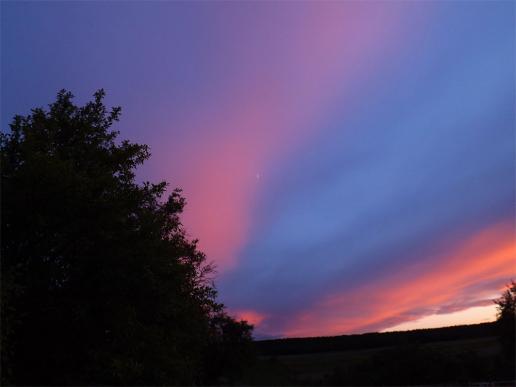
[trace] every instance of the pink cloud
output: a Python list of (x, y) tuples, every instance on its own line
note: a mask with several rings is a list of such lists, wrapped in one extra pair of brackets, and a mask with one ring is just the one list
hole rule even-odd
[[(187, 134), (175, 148), (181, 148), (167, 157), (162, 166), (188, 164), (188, 174), (174, 171), (175, 179), (183, 188), (189, 203), (185, 213), (185, 224), (189, 232), (200, 240), (200, 246), (222, 271), (232, 268), (236, 263), (238, 253), (248, 240), (254, 206), (267, 181), (256, 176), (264, 176), (292, 152), (294, 152), (316, 135), (334, 106), (336, 95), (342, 101), (357, 98), (356, 87), (374, 75), (374, 69), (381, 65), (382, 56), (394, 51), (402, 45), (400, 37), (403, 33), (399, 21), (403, 14), (401, 8), (353, 3), (328, 3), (316, 5), (307, 3), (303, 12), (293, 12), (295, 8), (281, 7), (264, 27), (271, 29), (265, 35), (256, 20), (241, 20), (244, 38), (240, 39), (230, 36), (228, 30), (219, 36), (229, 40), (225, 51), (231, 60), (250, 65), (259, 53), (261, 66), (255, 64), (250, 72), (236, 72), (228, 81), (226, 88), (220, 91), (220, 99), (202, 104), (179, 124)], [(244, 27), (244, 22), (255, 23), (254, 28)], [(250, 50), (245, 39), (251, 39), (253, 50)], [(346, 106), (337, 106), (341, 111)]]
[(253, 310), (241, 310), (237, 311), (231, 311), (230, 314), (231, 314), (238, 320), (243, 320), (255, 326), (259, 325), (266, 317), (266, 315), (265, 315)]

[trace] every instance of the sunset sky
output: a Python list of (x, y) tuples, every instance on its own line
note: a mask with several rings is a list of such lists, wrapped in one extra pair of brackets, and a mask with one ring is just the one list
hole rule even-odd
[(108, 105), (122, 105), (123, 115), (116, 127), (122, 137), (151, 146), (152, 158), (138, 171), (139, 180), (167, 180), (172, 186), (182, 188), (188, 204), (183, 220), (189, 234), (217, 267), (216, 285), (231, 314), (254, 322), (256, 338), (339, 334), (439, 326), (493, 320), (496, 312), (492, 300), (516, 274), (515, 206), (515, 2), (505, 1), (222, 2), (83, 2), (1, 2), (1, 122), (3, 132), (14, 114), (29, 114), (30, 108), (49, 104), (62, 87), (74, 92), (78, 104), (87, 101), (98, 87), (106, 89)]

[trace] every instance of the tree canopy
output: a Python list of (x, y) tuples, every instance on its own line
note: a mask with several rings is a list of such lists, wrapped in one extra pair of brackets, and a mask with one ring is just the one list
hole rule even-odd
[(499, 334), (501, 339), (504, 355), (510, 367), (512, 367), (512, 376), (514, 377), (515, 348), (516, 342), (516, 282), (512, 281), (507, 286), (501, 297), (495, 300), (497, 307), (497, 322), (499, 329)]
[(186, 203), (179, 188), (167, 195), (167, 182), (137, 184), (135, 177), (135, 169), (151, 156), (147, 146), (118, 139), (119, 133), (110, 128), (120, 119), (120, 107), (109, 109), (103, 104), (104, 90), (96, 91), (93, 100), (82, 106), (75, 106), (72, 93), (62, 90), (48, 109), (36, 108), (28, 116), (14, 116), (9, 133), (1, 134), (2, 243), (1, 247), (2, 335), (2, 378), (4, 383), (49, 385), (56, 384), (162, 385), (231, 382), (247, 358), (252, 326), (232, 319), (218, 301), (212, 280), (213, 270), (197, 247), (197, 241), (188, 239), (179, 217)]

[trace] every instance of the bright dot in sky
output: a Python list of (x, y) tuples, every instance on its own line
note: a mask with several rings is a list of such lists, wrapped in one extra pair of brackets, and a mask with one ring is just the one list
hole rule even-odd
[(260, 173), (256, 173), (256, 178), (258, 181), (261, 177), (261, 174)]

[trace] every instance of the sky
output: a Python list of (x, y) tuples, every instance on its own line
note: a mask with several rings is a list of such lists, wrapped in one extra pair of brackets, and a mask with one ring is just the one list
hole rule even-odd
[(231, 314), (254, 323), (256, 338), (315, 336), (433, 327), (494, 320), (496, 311), (493, 301), (516, 273), (515, 216), (515, 3), (511, 1), (313, 1), (83, 2), (37, 1), (0, 2), (1, 38), (1, 125), (4, 132), (14, 114), (28, 114), (31, 108), (50, 104), (62, 87), (75, 93), (77, 103), (85, 103), (99, 87), (107, 90), (106, 104), (122, 107), (122, 118), (116, 127), (124, 138), (151, 146), (152, 157), (138, 172), (139, 180), (169, 181), (171, 188), (181, 187), (188, 203), (183, 219), (187, 231), (217, 268), (216, 285)]

